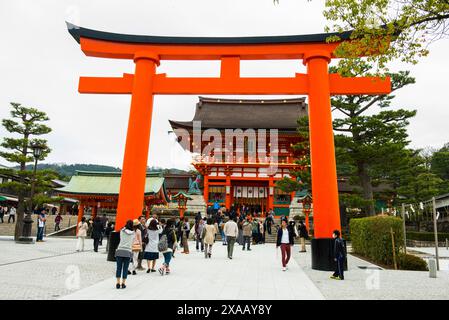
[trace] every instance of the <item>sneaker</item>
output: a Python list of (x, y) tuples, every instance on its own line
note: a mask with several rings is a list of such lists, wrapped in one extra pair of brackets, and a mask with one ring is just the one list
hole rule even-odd
[(128, 275), (131, 275), (131, 273), (128, 269)]
[(164, 268), (160, 267), (162, 268), (159, 268), (158, 270), (162, 277), (164, 274), (164, 270), (165, 272)]
[(136, 275), (137, 274), (135, 270), (132, 272), (132, 275)]
[(168, 268), (166, 268), (165, 272), (166, 274), (170, 274), (170, 269)]
[(252, 249), (247, 249), (247, 251), (252, 251)]
[(152, 272), (151, 271), (151, 269), (149, 269), (145, 272), (148, 273)]
[(151, 269), (151, 272), (156, 272), (156, 270), (155, 269)]
[(116, 289), (120, 289), (120, 287), (121, 287), (119, 283), (116, 284)]
[(123, 289), (127, 288), (126, 287), (126, 286), (123, 282), (121, 285), (122, 290)]
[(337, 280), (341, 280), (340, 277), (334, 276), (333, 275), (329, 277), (331, 278), (329, 279)]
[(211, 258), (211, 253), (210, 254), (209, 252), (208, 257)]
[(284, 267), (283, 266), (282, 271), (286, 271), (286, 267)]

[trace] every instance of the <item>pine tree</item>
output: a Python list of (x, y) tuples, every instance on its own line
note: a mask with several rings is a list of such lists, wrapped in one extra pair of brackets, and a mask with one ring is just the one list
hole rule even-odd
[[(12, 109), (10, 113), (12, 119), (3, 119), (2, 124), (9, 133), (21, 136), (17, 138), (9, 137), (4, 137), (1, 146), (7, 151), (1, 151), (0, 156), (10, 163), (14, 163), (20, 165), (19, 170), (2, 170), (11, 175), (18, 175), (20, 181), (16, 182), (9, 182), (7, 187), (12, 188), (17, 192), (18, 196), (17, 221), (15, 232), (15, 240), (18, 240), (22, 231), (24, 214), (26, 209), (25, 202), (25, 196), (29, 193), (30, 187), (30, 181), (32, 178), (32, 171), (26, 170), (26, 164), (34, 160), (31, 146), (38, 145), (44, 149), (38, 160), (44, 160), (51, 150), (47, 145), (47, 140), (34, 137), (48, 134), (52, 129), (42, 123), (49, 120), (46, 113), (33, 108), (24, 107), (19, 103), (10, 103)], [(52, 177), (48, 176), (44, 181), (47, 181)]]

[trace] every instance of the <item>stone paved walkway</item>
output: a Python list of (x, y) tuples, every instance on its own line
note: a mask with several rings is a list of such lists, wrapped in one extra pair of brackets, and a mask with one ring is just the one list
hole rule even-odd
[[(277, 257), (274, 244), (253, 246), (251, 251), (242, 251), (240, 246), (235, 245), (234, 258), (230, 261), (226, 256), (226, 247), (218, 242), (213, 247), (212, 259), (205, 259), (203, 254), (194, 250), (188, 255), (177, 253), (171, 264), (172, 274), (162, 276), (158, 273), (147, 274), (141, 271), (137, 276), (128, 276), (127, 289), (115, 290), (115, 279), (112, 277), (93, 286), (78, 291), (62, 298), (66, 299), (169, 299), (173, 300), (194, 299), (206, 300), (235, 299), (265, 300), (294, 299), (298, 300), (315, 299), (324, 299), (322, 294), (293, 259), (289, 264), (289, 270), (285, 272), (281, 271), (280, 252)], [(189, 248), (194, 248), (192, 242)], [(158, 265), (163, 261), (159, 259)]]

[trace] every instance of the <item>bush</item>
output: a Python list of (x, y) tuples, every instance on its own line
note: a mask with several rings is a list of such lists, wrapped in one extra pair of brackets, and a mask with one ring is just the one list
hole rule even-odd
[(375, 216), (373, 217), (350, 219), (350, 236), (352, 244), (352, 249), (354, 253), (365, 257), (375, 262), (389, 266), (393, 266), (393, 260), (392, 241), (390, 231), (391, 227), (394, 232), (395, 247), (396, 257), (403, 247), (403, 237), (402, 220), (399, 218), (388, 216)]
[[(407, 239), (421, 241), (430, 241), (434, 242), (434, 233), (432, 232), (408, 232), (406, 233)], [(444, 233), (438, 232), (438, 241), (445, 241), (445, 239), (449, 239), (449, 233)]]
[(413, 255), (405, 254), (400, 254), (398, 258), (398, 263), (399, 269), (403, 270), (424, 271), (428, 271), (428, 269), (426, 261), (419, 257)]

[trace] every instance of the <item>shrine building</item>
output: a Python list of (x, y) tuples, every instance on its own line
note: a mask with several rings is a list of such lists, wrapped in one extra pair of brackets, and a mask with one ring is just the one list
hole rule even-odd
[[(285, 177), (294, 178), (292, 172), (301, 169), (294, 161), (309, 151), (294, 151), (292, 147), (302, 139), (297, 132), (297, 119), (308, 114), (307, 105), (304, 98), (267, 100), (219, 99), (200, 97), (192, 121), (169, 121), (183, 149), (194, 152), (193, 165), (203, 177), (203, 193), (206, 204), (210, 206), (217, 202), (228, 210), (233, 209), (240, 211), (243, 206), (248, 207), (250, 212), (257, 214), (264, 214), (273, 208), (276, 216), (288, 215), (294, 193), (286, 193), (276, 187), (275, 182)], [(221, 141), (214, 137), (219, 133), (221, 137)]]

